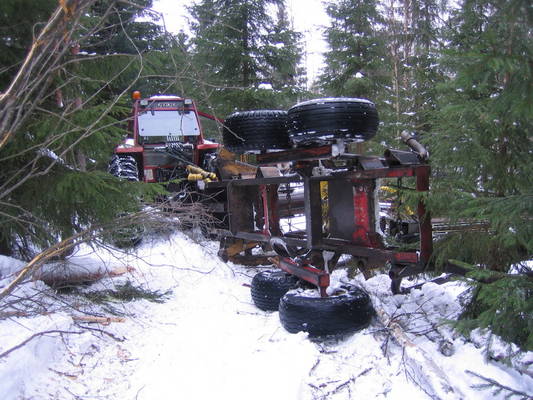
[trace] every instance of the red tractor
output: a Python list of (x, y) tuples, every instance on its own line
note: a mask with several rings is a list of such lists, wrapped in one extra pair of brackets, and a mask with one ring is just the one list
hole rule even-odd
[[(210, 142), (205, 139), (203, 133), (201, 119), (218, 121), (216, 117), (197, 110), (195, 103), (192, 99), (169, 95), (157, 95), (142, 99), (140, 92), (136, 91), (133, 95), (133, 101), (132, 117), (128, 124), (128, 135), (122, 143), (116, 147), (108, 169), (110, 173), (120, 178), (134, 181), (155, 182), (170, 182), (186, 178), (194, 167), (200, 167), (204, 169), (210, 169), (210, 162), (214, 157), (219, 144)], [(171, 182), (168, 190), (173, 190)]]

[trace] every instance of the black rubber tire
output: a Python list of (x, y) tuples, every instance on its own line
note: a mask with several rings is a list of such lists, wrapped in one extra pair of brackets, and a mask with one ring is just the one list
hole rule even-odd
[(225, 147), (232, 152), (239, 153), (255, 150), (285, 149), (290, 147), (289, 139), (287, 129), (287, 112), (279, 110), (257, 110), (253, 111), (236, 112), (227, 117), (224, 124), (223, 135), (223, 142)]
[(131, 181), (139, 181), (139, 173), (136, 159), (132, 156), (124, 156), (114, 155), (111, 159), (108, 166), (108, 172), (113, 175), (119, 178)]
[(299, 103), (288, 110), (288, 130), (291, 141), (296, 145), (308, 145), (314, 143), (331, 143), (338, 139), (342, 139), (346, 141), (365, 141), (371, 139), (377, 132), (379, 121), (378, 114), (374, 103), (364, 99), (346, 98), (323, 98)]
[(296, 291), (289, 292), (280, 300), (279, 313), (281, 323), (286, 330), (291, 333), (296, 333), (301, 331), (308, 332), (310, 337), (318, 337), (336, 335), (342, 335), (354, 332), (368, 326), (375, 312), (372, 306), (369, 295), (359, 287), (351, 286), (342, 288), (342, 293), (325, 298), (305, 296)]
[(277, 311), (281, 299), (290, 289), (294, 289), (298, 283), (298, 278), (283, 271), (264, 271), (255, 275), (251, 284), (251, 296), (254, 303), (259, 309), (266, 311)]

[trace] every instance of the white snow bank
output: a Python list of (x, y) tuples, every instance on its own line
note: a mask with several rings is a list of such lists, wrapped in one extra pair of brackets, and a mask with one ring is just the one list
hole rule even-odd
[[(141, 300), (92, 306), (91, 313), (107, 316), (111, 307), (124, 313), (125, 321), (107, 326), (93, 325), (82, 334), (53, 335), (36, 338), (0, 361), (0, 399), (32, 398), (149, 399), (297, 399), (310, 400), (320, 398), (336, 400), (354, 398), (427, 400), (430, 389), (426, 379), (438, 381), (438, 376), (408, 363), (422, 355), (447, 375), (455, 393), (435, 392), (439, 398), (504, 399), (507, 393), (493, 394), (471, 388), (480, 381), (465, 371), (469, 370), (526, 393), (533, 394), (533, 374), (522, 373), (484, 355), (483, 349), (453, 332), (442, 320), (456, 315), (460, 310), (456, 298), (466, 288), (455, 281), (441, 286), (429, 284), (406, 295), (390, 295), (390, 279), (384, 273), (366, 281), (358, 279), (354, 282), (367, 288), (374, 303), (400, 325), (415, 347), (407, 352), (396, 344), (386, 328), (376, 320), (367, 328), (343, 339), (312, 342), (303, 333), (290, 335), (281, 326), (277, 312), (262, 312), (253, 305), (247, 285), (259, 269), (224, 263), (216, 255), (219, 246), (214, 242), (196, 243), (180, 232), (167, 240), (146, 241), (136, 253), (127, 254), (99, 251), (75, 256), (70, 262), (88, 265), (127, 265), (134, 268), (133, 273), (119, 278), (105, 279), (89, 287), (85, 291), (104, 290), (125, 282), (154, 291), (173, 291), (162, 304)], [(0, 353), (23, 341), (36, 332), (53, 329), (76, 331), (83, 329), (72, 324), (69, 311), (26, 318), (14, 318), (0, 321)], [(331, 286), (337, 287), (349, 282), (345, 271), (334, 271)], [(39, 294), (46, 290), (37, 283), (28, 283), (25, 288)], [(443, 355), (439, 350), (443, 342), (450, 346), (449, 356)], [(532, 369), (524, 357), (522, 367)], [(64, 300), (73, 301), (79, 298), (66, 296)]]
[[(25, 396), (27, 389), (35, 390), (35, 384), (39, 382), (39, 377), (50, 373), (49, 368), (54, 361), (61, 359), (65, 349), (62, 335), (70, 335), (66, 332), (80, 331), (72, 327), (72, 319), (67, 315), (58, 312), (57, 314), (27, 318), (15, 318), (2, 321), (0, 332), (0, 353), (4, 353), (6, 350), (15, 348), (18, 344), (22, 346), (2, 358), (0, 364), (0, 398), (4, 400), (19, 399)], [(38, 335), (32, 339), (32, 335)], [(39, 335), (44, 332), (50, 333)], [(26, 340), (30, 341), (24, 344)]]
[[(5, 278), (19, 271), (24, 267), (25, 263), (19, 260), (9, 257), (0, 254), (0, 279)], [(1, 288), (1, 283), (0, 286)]]

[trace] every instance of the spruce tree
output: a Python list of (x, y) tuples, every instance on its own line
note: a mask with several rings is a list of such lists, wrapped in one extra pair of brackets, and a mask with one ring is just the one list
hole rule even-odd
[(408, 117), (408, 129), (422, 136), (431, 129), (431, 114), (435, 110), (437, 93), (435, 89), (438, 84), (444, 81), (444, 76), (438, 64), (438, 57), (444, 45), (444, 40), (442, 36), (443, 22), (446, 18), (444, 13), (447, 8), (447, 1), (439, 0), (417, 0), (411, 2), (413, 16), (412, 17), (413, 24), (412, 29), (413, 45), (412, 54), (408, 60), (411, 70), (411, 87), (410, 102), (407, 109)]
[[(136, 209), (143, 193), (153, 192), (157, 187), (120, 181), (104, 172), (109, 156), (124, 134), (125, 119), (129, 113), (126, 97), (134, 76), (138, 76), (141, 64), (140, 55), (119, 54), (111, 49), (101, 49), (102, 53), (89, 54), (86, 49), (94, 45), (94, 38), (101, 28), (105, 32), (112, 23), (94, 13), (87, 2), (79, 20), (75, 20), (55, 33), (61, 48), (70, 49), (49, 69), (37, 69), (38, 74), (31, 78), (41, 83), (42, 90), (33, 92), (44, 96), (32, 98), (29, 106), (19, 108), (24, 120), (0, 148), (0, 158), (2, 165), (0, 172), (0, 254), (17, 253), (21, 256), (31, 257), (33, 252), (86, 229), (108, 223), (121, 212)], [(32, 36), (3, 32), (0, 43), (17, 43), (26, 49), (30, 49)], [(34, 26), (37, 34), (46, 22), (46, 18), (36, 22), (31, 12), (23, 26)], [(19, 13), (16, 8), (4, 9), (6, 21), (10, 18), (8, 11)], [(65, 28), (74, 41), (66, 43), (62, 38), (68, 37)], [(8, 62), (21, 64), (22, 59)], [(123, 20), (132, 17), (126, 13)]]
[(48, 19), (54, 9), (57, 5), (57, 1), (53, 0), (3, 0), (0, 5), (0, 92), (4, 90), (12, 78), (18, 70), (21, 61), (28, 50), (33, 38), (42, 26), (42, 23)]
[[(235, 109), (279, 108), (294, 101), (296, 96), (295, 84), (299, 84), (301, 71), (298, 67), (301, 51), (298, 43), (299, 35), (292, 31), (288, 25), (279, 20), (269, 13), (269, 6), (279, 6), (279, 16), (285, 17), (283, 0), (240, 1), (232, 0), (203, 0), (189, 9), (192, 17), (191, 29), (194, 35), (192, 39), (192, 50), (194, 54), (194, 65), (198, 72), (198, 79), (211, 94), (210, 99), (215, 108), (226, 114)], [(257, 87), (266, 83), (273, 85), (273, 90), (263, 90)], [(292, 86), (289, 91), (284, 90), (289, 82)]]
[(379, 3), (375, 1), (344, 0), (327, 3), (326, 10), (331, 19), (331, 25), (326, 29), (325, 34), (329, 49), (325, 55), (326, 66), (320, 80), (322, 90), (328, 95), (362, 97), (368, 98), (376, 102), (382, 123), (376, 140), (367, 146), (369, 151), (381, 151), (379, 144), (389, 147), (397, 147), (400, 132), (405, 129), (419, 133), (429, 130), (429, 114), (434, 108), (434, 87), (441, 77), (436, 60), (440, 44), (440, 13), (446, 2), (434, 0), (418, 0), (414, 1), (392, 0)]
[(491, 327), (494, 332), (531, 349), (533, 345), (532, 325), (533, 314), (533, 285), (530, 278), (518, 275), (507, 278), (504, 274), (514, 265), (514, 272), (524, 272), (520, 263), (531, 258), (533, 251), (533, 230), (531, 222), (533, 211), (531, 136), (533, 129), (533, 48), (532, 34), (533, 18), (529, 1), (522, 0), (466, 0), (451, 21), (448, 39), (449, 47), (442, 61), (451, 80), (439, 87), (438, 106), (432, 131), (428, 141), (432, 155), (434, 178), (430, 203), (434, 215), (471, 225), (469, 229), (448, 234), (437, 246), (438, 260), (456, 259), (475, 266), (474, 276), (490, 277), (489, 282), (476, 284), (462, 326), (469, 328), (478, 326)]
[(331, 24), (325, 29), (325, 38), (329, 48), (325, 55), (325, 68), (319, 79), (320, 85), (324, 93), (329, 96), (361, 97), (376, 100), (388, 79), (384, 71), (383, 64), (384, 53), (383, 40), (380, 30), (380, 25), (382, 21), (377, 9), (377, 2), (373, 0), (368, 1), (356, 0), (329, 1), (326, 6), (326, 11), (330, 18)]
[[(343, 0), (326, 2), (326, 12), (330, 18), (330, 24), (325, 30), (324, 36), (329, 47), (325, 55), (325, 68), (319, 77), (318, 84), (322, 93), (327, 96), (366, 98), (376, 103), (381, 121), (386, 121), (390, 102), (387, 89), (390, 84), (390, 73), (386, 61), (387, 55), (385, 38), (383, 28), (383, 18), (379, 12), (377, 1)], [(381, 154), (385, 141), (382, 127), (377, 136), (372, 142), (365, 143), (364, 152)], [(363, 151), (363, 147), (358, 147), (356, 151)]]
[(302, 58), (302, 53), (301, 42), (303, 35), (292, 28), (290, 16), (288, 14), (285, 2), (279, 2), (277, 5), (277, 19), (267, 35), (267, 43), (265, 50), (265, 60), (268, 66), (265, 76), (276, 89), (280, 90), (286, 88), (299, 88), (304, 85), (303, 78), (304, 69), (300, 66)]
[(135, 54), (156, 50), (162, 51), (167, 49), (168, 45), (164, 38), (161, 26), (151, 21), (140, 21), (140, 17), (149, 17), (145, 10), (152, 7), (153, 0), (136, 0), (130, 3), (113, 0), (97, 0), (91, 8), (90, 13), (87, 18), (89, 24), (92, 20), (97, 24), (105, 20), (105, 25), (101, 28), (96, 30), (88, 39), (85, 48), (88, 52), (92, 52), (100, 54), (119, 53)]

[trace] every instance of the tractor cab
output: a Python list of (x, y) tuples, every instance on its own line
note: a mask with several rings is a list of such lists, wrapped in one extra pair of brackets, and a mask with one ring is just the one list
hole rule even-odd
[(176, 143), (174, 142), (197, 144), (198, 141), (203, 142), (202, 134), (196, 110), (191, 99), (185, 99), (175, 96), (154, 96), (148, 99), (144, 99), (139, 101), (134, 111), (136, 126), (133, 132), (137, 134), (138, 143), (147, 145), (149, 144)]
[(145, 182), (166, 182), (187, 177), (187, 166), (206, 167), (207, 162), (214, 154), (219, 145), (215, 143), (209, 143), (204, 138), (200, 117), (218, 121), (214, 116), (198, 111), (192, 99), (171, 95), (155, 95), (148, 98), (141, 98), (140, 92), (136, 91), (133, 95), (132, 117), (128, 125), (128, 137), (115, 150), (115, 154), (110, 163), (109, 172), (119, 177), (131, 180), (141, 180)]

